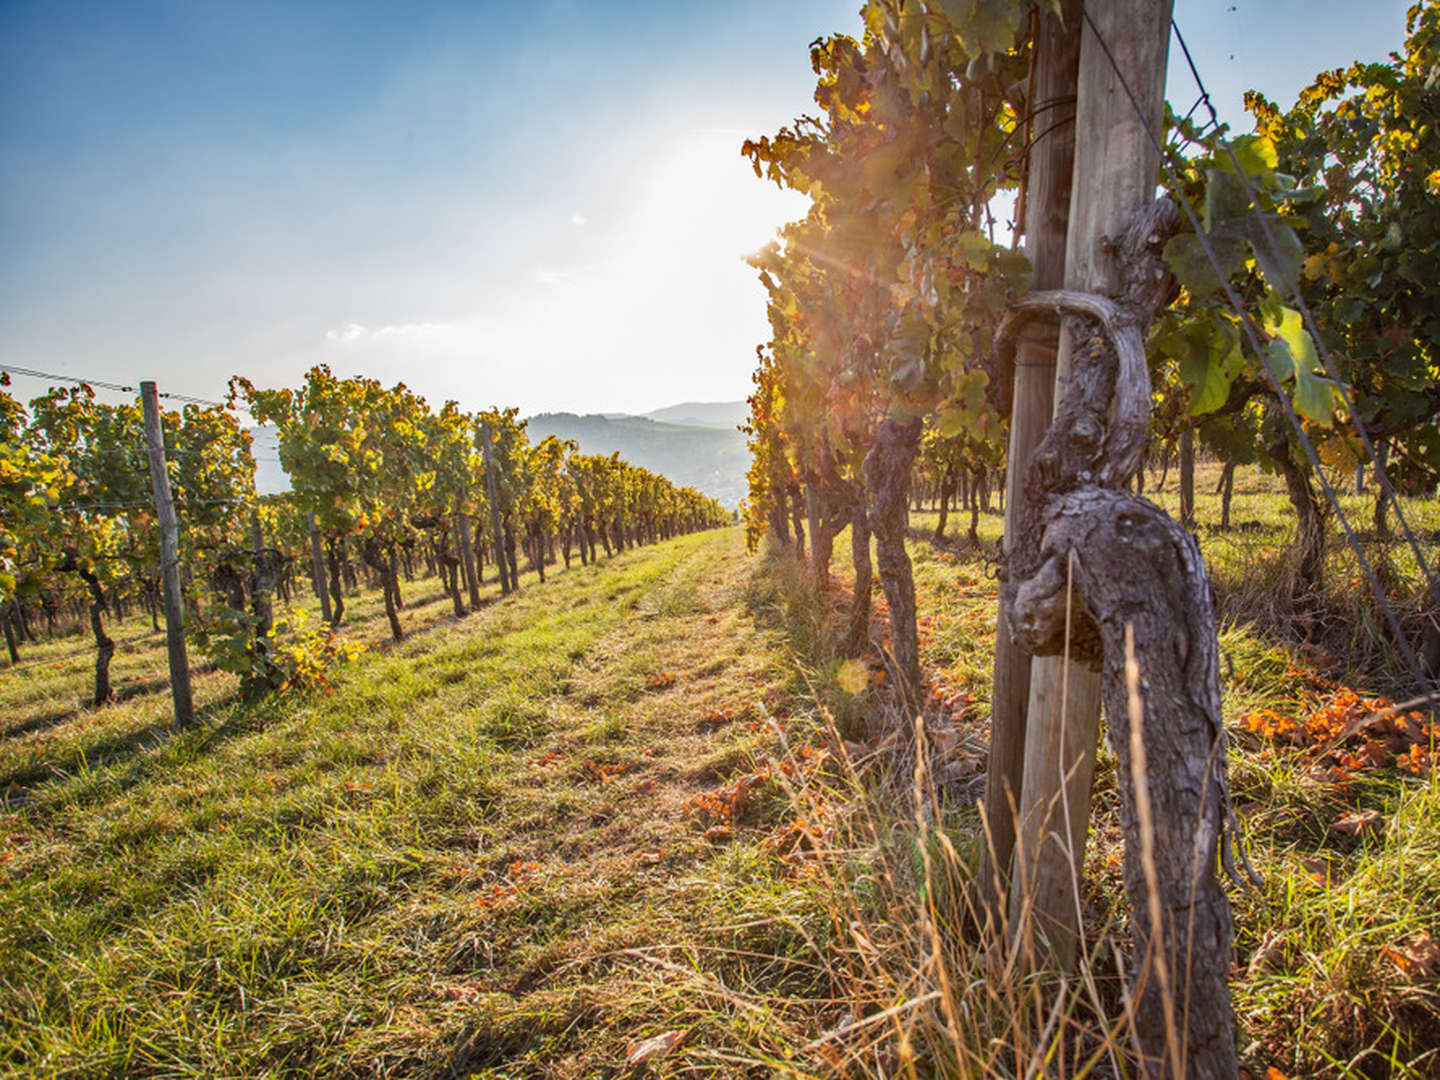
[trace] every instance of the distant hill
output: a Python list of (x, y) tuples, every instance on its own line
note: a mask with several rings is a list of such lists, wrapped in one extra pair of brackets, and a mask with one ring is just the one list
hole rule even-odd
[(749, 417), (749, 405), (744, 400), (735, 402), (685, 403), (656, 410), (642, 415), (656, 421), (677, 425), (734, 429)]
[[(616, 451), (627, 461), (667, 477), (679, 486), (691, 486), (732, 508), (745, 496), (748, 459), (745, 437), (732, 427), (667, 423), (640, 416), (614, 418), (595, 414), (545, 413), (527, 420), (529, 437), (535, 442), (549, 434), (578, 442), (582, 453), (607, 455)], [(675, 406), (672, 410), (687, 410), (695, 406)]]
[[(663, 475), (680, 486), (692, 486), (733, 509), (746, 494), (746, 471), (750, 462), (744, 438), (735, 428), (749, 413), (745, 402), (683, 403), (644, 415), (548, 413), (530, 417), (527, 423), (532, 442), (551, 434), (578, 442), (582, 453), (608, 455), (617, 451), (627, 461)], [(250, 428), (256, 460), (256, 489), (262, 494), (276, 494), (290, 490), (290, 481), (278, 462), (277, 432), (271, 424)]]

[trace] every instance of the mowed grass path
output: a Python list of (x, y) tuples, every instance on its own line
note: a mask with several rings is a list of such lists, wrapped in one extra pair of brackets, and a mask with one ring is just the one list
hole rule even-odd
[[(777, 635), (755, 625), (741, 600), (751, 572), (738, 528), (681, 539), (557, 575), (461, 620), (440, 619), (394, 648), (369, 652), (339, 671), (334, 694), (240, 707), (218, 673), (201, 679), (204, 719), (200, 730), (175, 736), (163, 728), (169, 698), (157, 692), (100, 711), (64, 711), (85, 684), (33, 669), (8, 673), (6, 736), (0, 743), (0, 849), (0, 1069), (16, 1075), (234, 1076), (620, 1075), (631, 1043), (676, 1026), (678, 1013), (704, 1005), (666, 988), (671, 961), (715, 944), (712, 929), (765, 911), (767, 891), (791, 888), (749, 847), (709, 843), (684, 806), (749, 761), (772, 736), (761, 722), (768, 706), (784, 711), (788, 676)], [(117, 666), (137, 679), (164, 660), (160, 637), (140, 635)], [(786, 946), (764, 929), (763, 963), (774, 965)], [(744, 956), (740, 933), (728, 933), (718, 956)]]

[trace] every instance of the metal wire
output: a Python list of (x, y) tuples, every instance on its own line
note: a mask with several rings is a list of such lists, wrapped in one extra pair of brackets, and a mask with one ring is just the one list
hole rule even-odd
[[(138, 393), (138, 387), (101, 380), (50, 373), (7, 364), (0, 364), (0, 371), (31, 377), (96, 387), (122, 393)], [(157, 390), (157, 397), (172, 400), (227, 409), (232, 407), (227, 403), (174, 392), (161, 392)]]
[[(1294, 430), (1306, 456), (1319, 479), (1323, 490), (1368, 581), (1404, 659), (1419, 687), (1428, 687), (1429, 683), (1403, 629), (1355, 535), (1332, 487), (1325, 475), (1317, 455), (1260, 343), (1258, 332), (1230, 282), (1196, 212), (1182, 192), (1173, 168), (1165, 158), (1163, 142), (1158, 137), (1123, 73), (1110, 47), (1087, 10), (1084, 18), (1122, 87), (1160, 160), (1177, 199), (1195, 231), (1200, 244), (1222, 284), (1227, 299), (1240, 321), (1247, 340), (1259, 358), (1284, 415)], [(1432, 702), (1440, 703), (1440, 692), (1427, 689), (1427, 695)]]
[[(1354, 401), (1320, 332), (1312, 312), (1296, 281), (1288, 273), (1269, 223), (1260, 211), (1256, 194), (1229, 141), (1220, 140), (1244, 188), (1250, 211), (1259, 225), (1273, 263), (1281, 272), (1283, 279), (1281, 283), (1295, 302), (1327, 373), (1335, 385), (1376, 474), (1377, 483), (1393, 508), (1422, 575), (1425, 579), (1433, 602), (1440, 606), (1440, 583), (1432, 573), (1385, 470), (1354, 405)], [(1218, 117), (1181, 32), (1172, 18), (1172, 27), (1213, 122), (1218, 125)]]

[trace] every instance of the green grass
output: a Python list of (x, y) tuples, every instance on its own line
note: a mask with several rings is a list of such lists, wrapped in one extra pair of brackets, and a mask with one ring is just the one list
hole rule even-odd
[[(198, 678), (200, 730), (171, 735), (163, 694), (142, 695), (92, 713), (67, 696), (84, 672), (7, 677), (4, 690), (11, 731), (61, 702), (71, 710), (39, 739), (33, 730), (0, 743), (0, 774), (16, 786), (3, 811), (6, 861), (0, 872), (0, 1061), (16, 1074), (81, 1076), (550, 1075), (569, 1057), (576, 1076), (623, 1061), (629, 1042), (662, 1029), (666, 971), (619, 949), (699, 949), (704, 929), (742, 916), (776, 888), (746, 855), (707, 843), (682, 809), (692, 794), (720, 784), (712, 758), (747, 764), (766, 741), (746, 724), (757, 698), (784, 708), (788, 679), (772, 632), (757, 629), (737, 604), (748, 570), (736, 529), (679, 540), (566, 572), (457, 622), (425, 606), (409, 613), (419, 631), (394, 648), (375, 649), (340, 670), (334, 694), (242, 707), (221, 674)], [(139, 634), (118, 672), (163, 663), (159, 638)], [(702, 1001), (691, 1005), (734, 1047), (738, 1035)], [(354, 633), (383, 633), (367, 596)], [(701, 719), (724, 711), (741, 718), (709, 731)], [(652, 690), (646, 676), (672, 672), (674, 684)]]
[[(1120, 1015), (1121, 961), (1128, 947), (1113, 758), (1100, 754), (1083, 902), (1092, 957), (1087, 980), (1020, 979), (973, 925), (971, 878), (982, 840), (974, 799), (983, 777), (997, 582), (980, 553), (912, 542), (928, 688), (922, 764), (878, 681), (878, 653), (860, 658), (865, 690), (833, 646), (848, 603), (848, 536), (836, 543), (833, 592), (818, 597), (788, 556), (748, 557), (737, 529), (671, 541), (556, 575), (457, 621), (430, 580), (406, 586), (408, 639), (391, 647), (377, 594), (350, 597), (346, 631), (372, 648), (336, 673), (335, 692), (242, 706), (229, 675), (198, 675), (199, 730), (171, 732), (162, 639), (135, 620), (117, 630), (116, 682), (132, 694), (99, 711), (85, 708), (90, 659), (83, 636), (31, 649), (0, 686), (0, 1057), (0, 1070), (35, 1076), (623, 1077), (630, 1047), (664, 1031), (685, 1031), (684, 1045), (633, 1075), (874, 1076), (1023, 1075), (1031, 1065), (1072, 1077), (1078, 1061), (1111, 1059), (1094, 1032)], [(1424, 1077), (1436, 1071), (1437, 985), (1403, 958), (1422, 933), (1440, 934), (1440, 788), (1388, 766), (1356, 772), (1347, 785), (1314, 774), (1301, 751), (1248, 734), (1242, 718), (1261, 708), (1301, 717), (1334, 696), (1337, 669), (1316, 649), (1254, 621), (1228, 619), (1221, 632), (1232, 789), (1263, 888), (1231, 891), (1236, 931), (1234, 992), (1245, 1065), (1254, 1076)], [(1260, 490), (1252, 512), (1266, 514), (1267, 558), (1284, 543), (1284, 505)], [(1330, 824), (1355, 809), (1377, 810), (1386, 824), (1379, 836), (1346, 837)], [(1201, 534), (1218, 576), (1242, 566)], [(999, 515), (981, 516), (982, 537), (998, 538)], [(712, 810), (745, 792), (731, 819)]]

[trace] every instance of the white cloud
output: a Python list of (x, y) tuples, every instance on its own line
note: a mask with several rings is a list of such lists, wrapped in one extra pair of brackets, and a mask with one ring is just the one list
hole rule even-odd
[(550, 288), (561, 288), (574, 285), (577, 279), (576, 274), (570, 271), (560, 271), (539, 269), (535, 271), (533, 277), (537, 283)]
[(425, 343), (439, 341), (455, 331), (454, 325), (428, 322), (406, 323), (370, 328), (358, 323), (350, 322), (340, 328), (324, 331), (325, 342), (346, 346), (361, 346), (386, 343)]
[(577, 212), (572, 214), (571, 219), (571, 223), (576, 226), (585, 226), (588, 222), (588, 218)]

